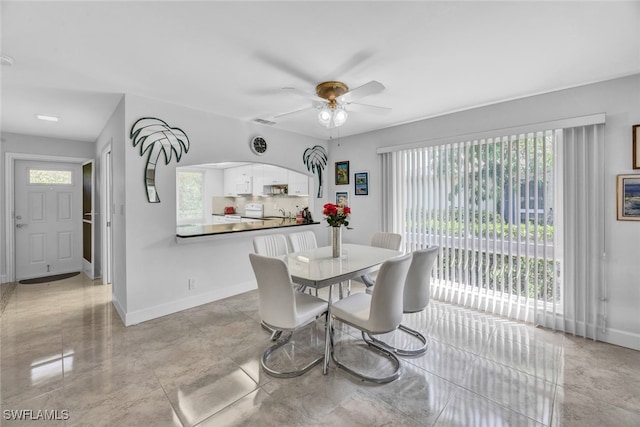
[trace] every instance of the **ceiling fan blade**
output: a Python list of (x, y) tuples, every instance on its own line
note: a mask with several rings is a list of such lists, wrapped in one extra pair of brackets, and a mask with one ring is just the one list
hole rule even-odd
[(387, 114), (391, 112), (392, 108), (373, 105), (357, 103), (348, 103), (349, 106), (349, 110), (356, 111), (356, 112), (360, 111), (370, 113), (383, 114)]
[(325, 102), (326, 101), (322, 98), (318, 97), (317, 95), (300, 90), (295, 88), (289, 87), (284, 87), (283, 90), (303, 97), (315, 101), (321, 102)]
[(374, 54), (374, 50), (362, 50), (355, 53), (343, 63), (336, 67), (335, 69), (328, 73), (325, 73), (326, 76), (342, 76), (354, 71), (354, 69), (361, 68), (366, 61), (370, 59)]
[(286, 59), (274, 56), (271, 56), (259, 51), (255, 53), (256, 57), (271, 66), (290, 75), (302, 80), (310, 84), (314, 84), (317, 79), (316, 77), (308, 73), (304, 70), (295, 66), (291, 61)]
[(309, 110), (316, 108), (312, 106), (311, 107), (307, 107), (300, 109), (284, 113), (283, 113), (273, 116), (274, 119), (279, 118), (290, 115), (292, 115), (303, 112)]
[(378, 82), (374, 80), (356, 88), (337, 98), (339, 103), (349, 103), (361, 98), (383, 91), (385, 88), (385, 86)]

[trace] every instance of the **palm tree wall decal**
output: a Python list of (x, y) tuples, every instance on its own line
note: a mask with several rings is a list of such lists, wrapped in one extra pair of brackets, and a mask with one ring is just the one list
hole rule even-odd
[(190, 145), (187, 135), (180, 128), (172, 128), (165, 121), (155, 118), (145, 117), (136, 121), (131, 128), (130, 135), (134, 147), (140, 144), (140, 155), (143, 156), (148, 151), (144, 177), (148, 201), (151, 203), (159, 203), (160, 199), (156, 190), (155, 179), (156, 167), (162, 153), (164, 156), (165, 164), (169, 164), (175, 153), (176, 163), (180, 161), (182, 154), (188, 152)]
[(306, 165), (308, 170), (314, 173), (318, 176), (318, 187), (317, 198), (323, 198), (323, 186), (322, 171), (327, 163), (327, 154), (324, 148), (318, 144), (314, 146), (306, 149), (303, 154), (303, 161)]

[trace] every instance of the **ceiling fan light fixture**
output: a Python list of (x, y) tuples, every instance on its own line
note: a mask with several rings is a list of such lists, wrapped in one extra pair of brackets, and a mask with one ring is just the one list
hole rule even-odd
[(346, 110), (342, 109), (336, 109), (334, 112), (333, 122), (336, 127), (342, 126), (346, 121), (348, 117)]
[(330, 109), (326, 107), (322, 109), (321, 109), (318, 115), (318, 119), (320, 123), (326, 127), (330, 127), (332, 120), (332, 113)]

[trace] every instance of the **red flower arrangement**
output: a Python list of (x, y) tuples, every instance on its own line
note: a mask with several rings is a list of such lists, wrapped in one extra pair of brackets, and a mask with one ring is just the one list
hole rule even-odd
[(348, 206), (342, 205), (338, 205), (331, 203), (326, 203), (324, 207), (323, 213), (328, 224), (333, 227), (348, 226), (349, 222), (348, 220), (351, 210)]

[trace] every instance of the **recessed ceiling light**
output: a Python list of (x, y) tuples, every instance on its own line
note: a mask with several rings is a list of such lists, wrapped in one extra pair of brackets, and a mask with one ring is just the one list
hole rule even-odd
[(58, 122), (59, 120), (59, 118), (55, 116), (39, 114), (38, 115), (37, 113), (36, 118), (40, 120), (54, 122)]

